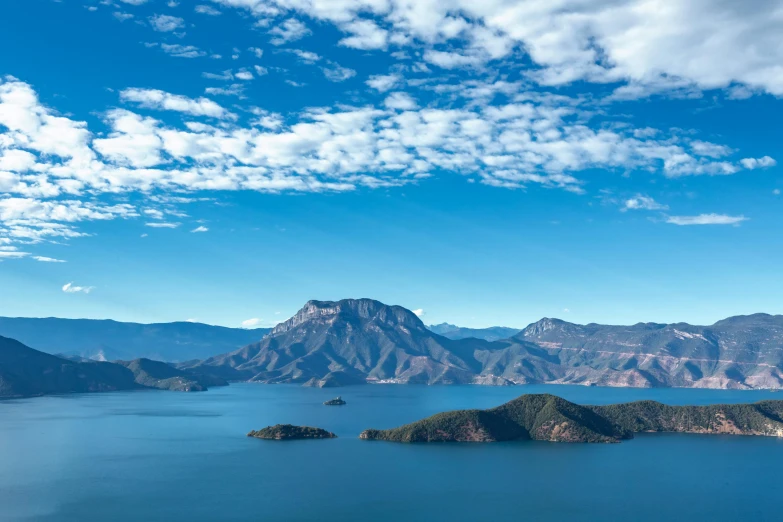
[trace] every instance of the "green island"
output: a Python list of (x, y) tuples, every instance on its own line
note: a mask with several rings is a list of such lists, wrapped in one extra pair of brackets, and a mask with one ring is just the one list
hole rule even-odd
[(339, 396), (337, 397), (324, 402), (323, 404), (332, 406), (337, 405), (337, 406), (341, 405), (345, 405), (347, 403)]
[(253, 430), (249, 432), (247, 436), (256, 438), (274, 440), (290, 440), (315, 439), (336, 438), (335, 434), (320, 428), (301, 426), (297, 426), (289, 424), (278, 424), (274, 426), (269, 426), (260, 430)]
[(758, 403), (699, 406), (671, 406), (653, 401), (645, 401), (603, 406), (582, 406), (550, 394), (532, 394), (522, 396), (495, 408), (484, 410), (463, 410), (441, 413), (422, 420), (393, 429), (383, 430), (370, 429), (361, 433), (360, 439), (400, 442), (486, 442), (524, 440), (559, 442), (590, 442), (613, 443), (632, 438), (634, 433), (649, 432), (662, 432), (772, 436), (783, 437), (783, 401), (763, 401)]

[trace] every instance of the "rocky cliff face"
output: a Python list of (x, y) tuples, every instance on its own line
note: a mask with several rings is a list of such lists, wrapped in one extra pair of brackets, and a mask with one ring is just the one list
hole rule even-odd
[(556, 319), (546, 318), (532, 324), (511, 338), (492, 342), (476, 338), (448, 339), (430, 330), (409, 310), (367, 299), (350, 299), (336, 302), (310, 301), (293, 317), (280, 325), (258, 343), (184, 367), (234, 380), (307, 383), (312, 386), (332, 386), (362, 382), (447, 384), (458, 383), (490, 384), (559, 383), (612, 386), (652, 387), (663, 386), (728, 388), (783, 388), (783, 316), (757, 315), (731, 318), (706, 327), (683, 324), (641, 323), (629, 326), (579, 325)]

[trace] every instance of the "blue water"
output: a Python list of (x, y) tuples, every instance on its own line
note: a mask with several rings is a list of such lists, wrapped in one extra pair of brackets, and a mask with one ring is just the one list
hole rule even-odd
[[(582, 404), (600, 404), (652, 398), (671, 404), (703, 404), (783, 398), (783, 394), (764, 392), (666, 389), (661, 390), (554, 386), (486, 387), (476, 386), (364, 386), (339, 389), (349, 405), (329, 408), (320, 404), (336, 391), (280, 385), (241, 384), (193, 394), (151, 391), (62, 396), (0, 402), (0, 520), (5, 521), (352, 521), (468, 521), (698, 521), (781, 521), (783, 441), (774, 438), (697, 435), (644, 435), (613, 445), (555, 444), (541, 442), (410, 445), (357, 440), (362, 429), (394, 427), (444, 410), (495, 406), (523, 393), (550, 392)], [(313, 425), (336, 432), (339, 439), (279, 442), (246, 438), (247, 431), (278, 423)]]

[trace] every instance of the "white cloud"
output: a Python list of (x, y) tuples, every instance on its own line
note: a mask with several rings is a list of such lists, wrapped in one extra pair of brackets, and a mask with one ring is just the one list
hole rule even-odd
[(252, 52), (255, 56), (256, 58), (260, 59), (263, 57), (263, 53), (264, 53), (263, 49), (256, 47), (251, 47), (247, 49)]
[(211, 6), (207, 5), (198, 5), (193, 9), (198, 13), (203, 14), (211, 16), (218, 16), (222, 14), (220, 11)]
[(321, 60), (321, 56), (316, 53), (299, 49), (292, 49), (288, 51), (294, 54), (301, 60), (306, 63), (311, 64)]
[(210, 230), (208, 228), (203, 226), (200, 226), (190, 231), (193, 233), (202, 233), (207, 232)]
[(327, 80), (334, 82), (340, 82), (348, 80), (356, 75), (356, 71), (350, 68), (344, 67), (332, 62), (327, 67), (322, 67), (322, 71)]
[(121, 100), (127, 102), (134, 102), (145, 108), (176, 111), (196, 116), (207, 116), (217, 118), (227, 118), (235, 116), (213, 101), (203, 97), (196, 99), (189, 98), (181, 95), (177, 95), (154, 89), (129, 88), (121, 91), (120, 96)]
[[(388, 26), (395, 43), (425, 50), (425, 60), (444, 67), (472, 66), (492, 60), (514, 57), (515, 53), (525, 52), (537, 69), (530, 75), (543, 84), (556, 85), (583, 80), (601, 83), (619, 81), (634, 85), (689, 84), (701, 89), (744, 87), (749, 90), (783, 95), (783, 79), (778, 68), (783, 61), (783, 48), (777, 44), (780, 30), (780, 7), (778, 2), (759, 0), (750, 10), (745, 3), (716, 0), (685, 0), (668, 3), (665, 8), (647, 0), (563, 0), (555, 2), (506, 0), (479, 2), (472, 0), (421, 0), (414, 2), (366, 0), (292, 2), (288, 0), (214, 0), (222, 5), (248, 9), (262, 20), (298, 12), (345, 30), (347, 24), (364, 22)], [(439, 46), (438, 51), (426, 53), (433, 46)], [(357, 30), (358, 42), (364, 42)]]
[(250, 72), (246, 70), (239, 70), (235, 75), (236, 78), (240, 80), (246, 81), (253, 80), (254, 78), (253, 74)]
[(415, 100), (406, 92), (393, 92), (385, 99), (384, 104), (388, 109), (403, 110), (415, 110), (418, 106)]
[(206, 56), (207, 53), (197, 47), (192, 45), (170, 44), (163, 43), (159, 44), (155, 43), (144, 44), (148, 47), (156, 47), (159, 45), (164, 52), (174, 57), (185, 58), (196, 58)]
[(40, 262), (53, 263), (65, 263), (66, 261), (44, 256), (33, 256), (33, 259)]
[(136, 6), (144, 4), (148, 2), (150, 0), (119, 0), (122, 2), (126, 4), (128, 4)]
[(78, 286), (73, 284), (73, 282), (69, 282), (62, 287), (62, 291), (66, 293), (82, 293), (89, 294), (95, 287), (89, 286)]
[(341, 29), (351, 35), (339, 41), (339, 45), (359, 49), (366, 50), (385, 49), (388, 41), (388, 31), (381, 28), (373, 21), (363, 19), (354, 21), (341, 25)]
[(149, 20), (150, 24), (154, 30), (161, 32), (171, 32), (184, 27), (184, 20), (178, 17), (167, 15), (156, 14), (150, 17)]
[(303, 22), (293, 18), (289, 18), (279, 25), (273, 28), (268, 33), (274, 37), (270, 39), (270, 43), (277, 46), (298, 40), (312, 33)]
[(421, 318), (422, 317), (426, 315), (426, 312), (422, 309), (414, 309), (416, 310), (412, 310), (412, 311), (416, 316)]
[(641, 195), (637, 195), (624, 201), (622, 211), (631, 210), (667, 210), (669, 206), (656, 202), (652, 197)]
[(773, 191), (773, 195), (779, 195), (781, 194), (781, 190), (779, 189), (774, 189)]
[(669, 216), (666, 221), (668, 223), (682, 226), (693, 225), (737, 225), (749, 219), (744, 216), (734, 216), (715, 214), (702, 214), (695, 216)]
[(129, 20), (134, 18), (134, 15), (129, 13), (121, 12), (114, 12), (113, 15), (116, 19), (122, 22)]
[(145, 223), (145, 226), (153, 228), (159, 228), (174, 229), (179, 227), (181, 223), (165, 222), (151, 222), (149, 223)]
[(741, 165), (748, 170), (752, 170), (762, 168), (766, 168), (771, 167), (776, 165), (776, 160), (775, 160), (769, 156), (765, 156), (761, 158), (745, 158), (740, 160)]
[(262, 319), (258, 318), (250, 318), (252, 319), (248, 319), (241, 322), (242, 327), (247, 328), (252, 328), (260, 326), (262, 323)]
[(380, 92), (385, 92), (394, 88), (400, 84), (402, 80), (402, 76), (398, 74), (391, 74), (387, 75), (379, 75), (371, 76), (365, 83), (370, 87)]

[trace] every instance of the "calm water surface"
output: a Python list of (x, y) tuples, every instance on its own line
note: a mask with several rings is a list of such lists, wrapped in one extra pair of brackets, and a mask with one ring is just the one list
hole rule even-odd
[[(294, 386), (241, 384), (194, 394), (150, 391), (62, 396), (0, 402), (0, 520), (5, 521), (323, 521), (476, 520), (513, 521), (780, 521), (783, 517), (783, 439), (698, 435), (642, 435), (630, 441), (611, 445), (523, 443), (412, 445), (362, 441), (356, 438), (365, 428), (389, 428), (449, 409), (494, 407), (523, 393), (553, 393), (581, 404), (600, 404), (652, 398), (670, 404), (705, 404), (783, 398), (783, 393), (671, 389), (655, 390), (561, 386), (484, 387), (476, 386), (368, 386), (323, 390)], [(335, 432), (340, 438), (331, 440), (275, 442), (246, 438), (247, 431), (277, 423), (313, 425)], [(340, 392), (349, 405), (328, 408), (320, 403)]]

